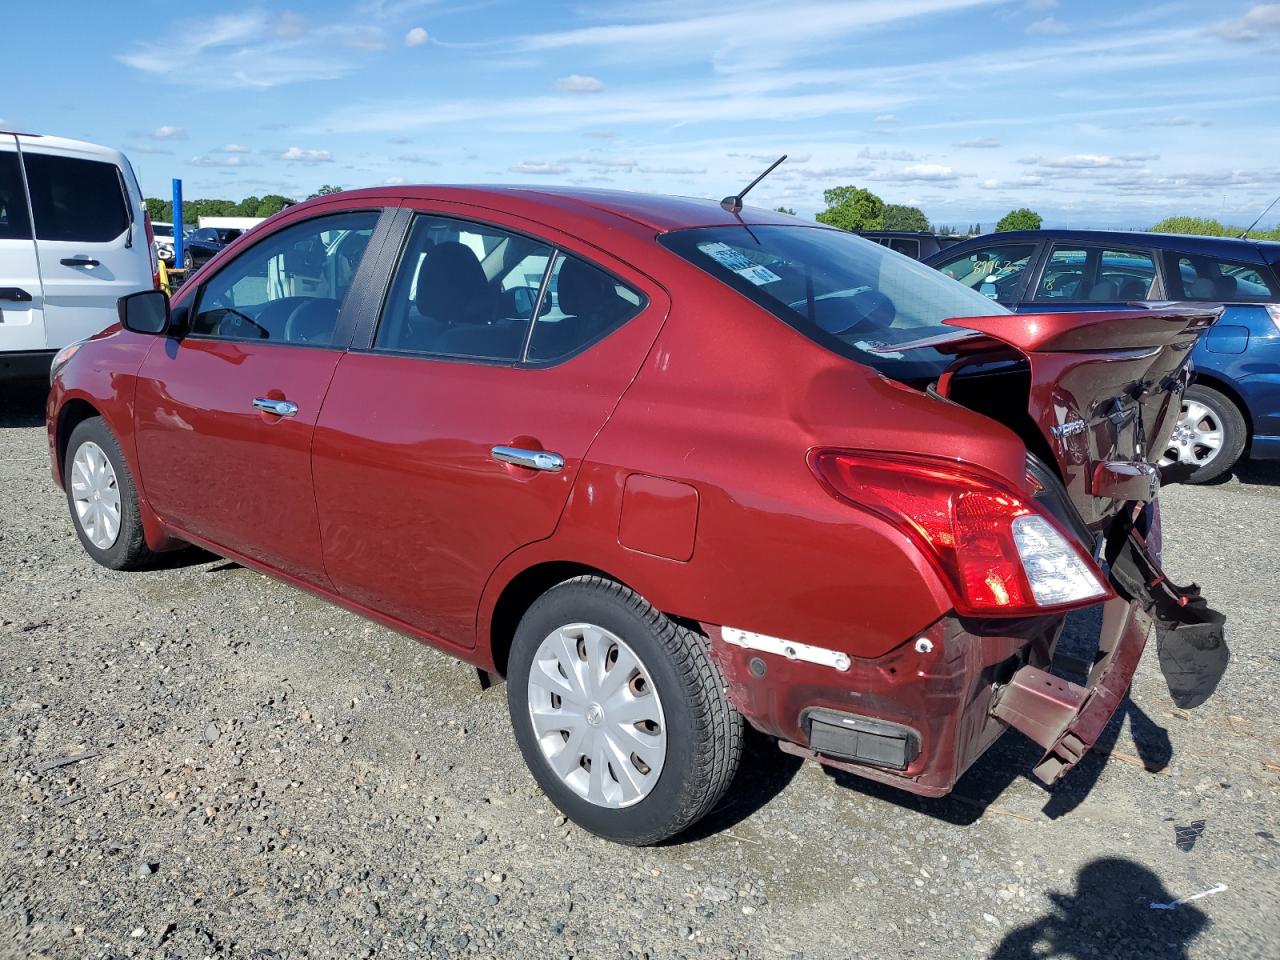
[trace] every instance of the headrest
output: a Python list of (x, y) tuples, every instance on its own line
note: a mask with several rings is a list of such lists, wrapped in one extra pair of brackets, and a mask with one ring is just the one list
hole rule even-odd
[(567, 316), (589, 316), (614, 308), (615, 301), (619, 301), (613, 280), (601, 271), (577, 259), (567, 257), (557, 277), (557, 294), (559, 310)]
[(1190, 285), (1186, 292), (1190, 298), (1200, 300), (1212, 300), (1217, 296), (1216, 291), (1216, 284), (1212, 278), (1204, 277), (1197, 277)]
[(1096, 301), (1109, 301), (1119, 299), (1119, 289), (1117, 284), (1111, 280), (1102, 280), (1093, 285), (1090, 291), (1089, 299)]
[(437, 244), (430, 249), (418, 268), (415, 303), (422, 316), (445, 322), (485, 322), (491, 318), (493, 298), (481, 264), (471, 248), (457, 241), (446, 241)]

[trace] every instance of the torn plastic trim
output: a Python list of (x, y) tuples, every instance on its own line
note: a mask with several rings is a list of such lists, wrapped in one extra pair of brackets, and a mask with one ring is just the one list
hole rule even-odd
[(779, 638), (730, 627), (720, 627), (721, 637), (726, 642), (745, 649), (777, 655), (793, 661), (802, 661), (830, 667), (841, 672), (847, 672), (852, 664), (848, 653)]

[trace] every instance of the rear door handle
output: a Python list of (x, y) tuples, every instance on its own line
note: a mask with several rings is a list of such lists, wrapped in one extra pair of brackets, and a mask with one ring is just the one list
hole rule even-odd
[(298, 406), (295, 402), (260, 397), (253, 400), (252, 406), (260, 410), (280, 417), (293, 417), (298, 411)]
[(77, 257), (73, 258), (61, 258), (60, 263), (65, 266), (94, 268), (100, 265), (99, 260), (86, 257)]
[(557, 453), (539, 450), (530, 450), (505, 446), (496, 446), (491, 449), (491, 454), (495, 460), (541, 471), (558, 472), (562, 470), (564, 465), (564, 458)]
[(7, 300), (17, 302), (30, 302), (32, 298), (29, 292), (17, 287), (0, 287), (0, 300)]

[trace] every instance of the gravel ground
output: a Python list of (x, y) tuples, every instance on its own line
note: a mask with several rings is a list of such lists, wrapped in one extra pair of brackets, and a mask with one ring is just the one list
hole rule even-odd
[[(502, 686), (481, 693), (470, 670), (429, 649), (234, 564), (200, 554), (148, 574), (116, 574), (95, 566), (80, 548), (47, 470), (40, 390), (0, 390), (0, 957), (332, 958), (442, 956), (553, 958), (788, 957), (1280, 957), (1280, 743), (1274, 725), (1280, 659), (1267, 639), (1279, 630), (1280, 467), (1252, 465), (1224, 484), (1165, 491), (1167, 566), (1178, 579), (1197, 579), (1228, 616), (1234, 663), (1216, 697), (1196, 712), (1174, 709), (1149, 648), (1129, 703), (1101, 745), (1112, 757), (1092, 756), (1053, 793), (1027, 777), (1036, 749), (1010, 734), (971, 771), (951, 798), (930, 802), (792, 761), (764, 741), (753, 744), (741, 784), (696, 835), (660, 849), (630, 849), (602, 842), (568, 824), (534, 787), (510, 736)], [(1203, 831), (1187, 851), (1175, 845), (1175, 831), (1203, 820)], [(1228, 888), (1168, 911), (1149, 907), (1221, 886)]]

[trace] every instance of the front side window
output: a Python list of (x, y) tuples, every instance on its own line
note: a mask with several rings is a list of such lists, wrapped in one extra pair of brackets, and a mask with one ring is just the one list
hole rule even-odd
[(270, 234), (231, 260), (202, 287), (190, 325), (191, 334), (229, 339), (278, 341), (317, 346), (333, 346), (339, 311), (376, 225), (378, 212), (362, 211), (335, 214), (295, 224)]
[(28, 213), (27, 200), (17, 154), (13, 152), (0, 151), (0, 239), (21, 239), (30, 241), (32, 237)]
[(1214, 302), (1270, 302), (1280, 299), (1280, 290), (1262, 265), (1228, 261), (1210, 257), (1171, 253), (1167, 255), (1170, 295), (1173, 299)]
[(935, 266), (940, 272), (988, 298), (1003, 303), (1015, 303), (1036, 248), (1036, 244), (1016, 243), (1012, 244), (992, 244), (946, 260)]
[(893, 253), (877, 244), (838, 229), (789, 226), (732, 226), (673, 231), (658, 238), (662, 244), (829, 349), (899, 379), (933, 378), (945, 368), (952, 358), (929, 347), (898, 351), (893, 347), (938, 336), (963, 337), (964, 331), (942, 324), (943, 319), (1008, 313), (1006, 309), (929, 267)]
[(1041, 276), (1034, 299), (1038, 301), (1066, 300), (1071, 301), (1138, 301), (1152, 299), (1155, 290), (1156, 270), (1153, 258), (1149, 252), (1133, 250), (1114, 250), (1097, 247), (1063, 246), (1055, 246)]
[(415, 219), (384, 306), (374, 343), (375, 350), (509, 362), (515, 362), (521, 357), (529, 324), (552, 256), (552, 247), (540, 241), (487, 225), (438, 216), (418, 215)]
[(113, 163), (27, 152), (23, 157), (34, 216), (36, 239), (50, 241), (107, 242), (119, 237), (129, 227), (129, 214), (120, 171)]

